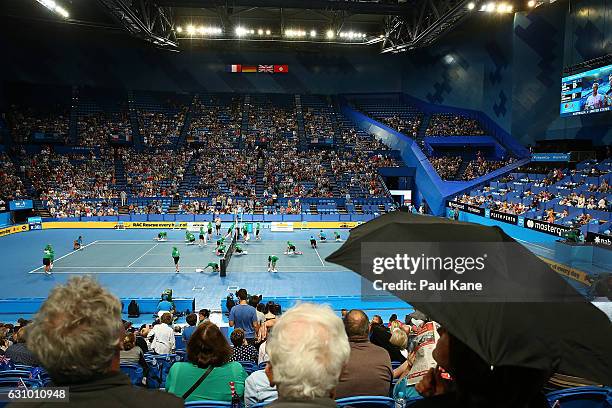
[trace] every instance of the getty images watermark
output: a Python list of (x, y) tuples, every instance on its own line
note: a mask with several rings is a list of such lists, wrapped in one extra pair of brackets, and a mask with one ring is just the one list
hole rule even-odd
[(581, 297), (561, 276), (552, 270), (546, 262), (532, 254), (528, 249), (516, 242), (491, 243), (423, 242), (396, 243), (362, 243), (361, 256), (362, 293), (364, 297), (380, 297), (381, 293), (388, 292), (408, 301), (437, 302), (539, 302), (580, 301)]

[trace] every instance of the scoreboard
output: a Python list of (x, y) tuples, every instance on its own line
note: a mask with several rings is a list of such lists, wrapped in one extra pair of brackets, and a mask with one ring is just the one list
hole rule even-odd
[[(607, 111), (610, 111), (612, 107), (612, 80), (609, 79), (612, 74), (612, 64), (563, 78), (561, 86), (560, 111), (561, 116), (570, 116)], [(597, 90), (597, 95), (593, 95), (596, 88)]]

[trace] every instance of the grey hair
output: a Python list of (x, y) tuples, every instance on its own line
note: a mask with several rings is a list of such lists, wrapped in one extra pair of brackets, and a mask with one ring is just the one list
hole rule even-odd
[(391, 338), (390, 336), (389, 342), (393, 345), (398, 347), (403, 350), (407, 348), (408, 342), (408, 336), (406, 332), (402, 329), (400, 328), (396, 328), (392, 330)]
[(59, 384), (83, 381), (109, 371), (113, 357), (118, 352), (124, 328), (121, 318), (121, 304), (118, 298), (111, 294), (92, 278), (86, 277), (72, 277), (65, 285), (58, 285), (51, 292), (32, 322), (28, 327), (27, 345), (49, 373), (54, 382)]
[(274, 383), (277, 385), (279, 397), (296, 400), (311, 400), (315, 398), (328, 397), (337, 384), (341, 373), (350, 356), (350, 347), (342, 320), (327, 306), (318, 305), (307, 303), (302, 303), (288, 311), (279, 318), (268, 339), (266, 348), (269, 358)]

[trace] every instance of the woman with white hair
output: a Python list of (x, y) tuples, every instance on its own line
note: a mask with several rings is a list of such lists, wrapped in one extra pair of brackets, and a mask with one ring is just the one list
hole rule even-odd
[(266, 373), (272, 386), (276, 385), (279, 399), (268, 406), (272, 408), (280, 408), (335, 407), (335, 390), (344, 366), (349, 362), (350, 348), (342, 320), (327, 306), (303, 303), (288, 311), (279, 318), (267, 341), (267, 349), (270, 359), (266, 367)]

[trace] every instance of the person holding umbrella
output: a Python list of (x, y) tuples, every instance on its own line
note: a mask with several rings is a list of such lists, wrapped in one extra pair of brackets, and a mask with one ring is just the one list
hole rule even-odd
[[(371, 266), (375, 264), (362, 258), (363, 244), (379, 243), (374, 252), (375, 259), (384, 260), (392, 254), (425, 258), (418, 243), (430, 243), (427, 256), (453, 256), (452, 260), (486, 251), (488, 257), (481, 270), (443, 273), (440, 269), (429, 271), (420, 269), (417, 276), (431, 280), (438, 278), (480, 279), (486, 289), (486, 294), (474, 290), (466, 292), (439, 289), (417, 293), (411, 290), (386, 289), (391, 293), (412, 305), (431, 320), (440, 324), (442, 328), (434, 357), (440, 367), (447, 371), (454, 380), (455, 392), (438, 388), (438, 370), (431, 371), (422, 386), (424, 395), (434, 395), (410, 406), (419, 407), (483, 407), (520, 408), (545, 407), (542, 395), (543, 384), (555, 373), (582, 378), (594, 383), (612, 385), (612, 326), (607, 315), (589, 302), (564, 278), (528, 249), (510, 237), (500, 228), (438, 218), (401, 213), (388, 213), (353, 229), (347, 241), (325, 260), (351, 269), (372, 282), (380, 277)], [(410, 278), (400, 266), (385, 270), (382, 276), (390, 282)], [(567, 325), (568, 321), (580, 324)]]

